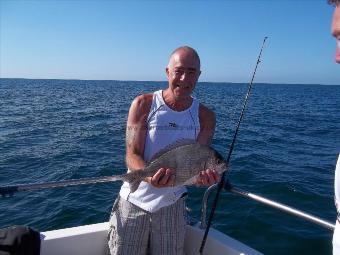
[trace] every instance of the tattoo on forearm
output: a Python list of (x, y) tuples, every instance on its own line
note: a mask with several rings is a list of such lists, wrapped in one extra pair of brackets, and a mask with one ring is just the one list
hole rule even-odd
[(131, 125), (130, 127), (128, 126), (126, 130), (126, 145), (127, 147), (131, 147), (134, 140), (136, 136), (136, 130), (135, 128), (131, 128)]
[(140, 134), (140, 133), (145, 131), (146, 129), (146, 127), (135, 125), (128, 125), (126, 129), (126, 145), (129, 147), (131, 147), (137, 138)]

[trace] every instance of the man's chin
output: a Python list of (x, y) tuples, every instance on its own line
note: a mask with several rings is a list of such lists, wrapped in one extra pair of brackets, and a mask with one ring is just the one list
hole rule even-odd
[(335, 59), (336, 63), (339, 63), (340, 65), (340, 55), (336, 55)]
[(340, 64), (340, 56), (336, 56), (335, 61)]
[(174, 97), (176, 101), (183, 101), (188, 99), (190, 97), (187, 95), (179, 94), (175, 94)]
[(174, 94), (176, 99), (183, 99), (181, 100), (189, 98), (191, 94), (191, 91), (187, 90), (179, 89), (181, 90), (175, 90), (175, 93)]
[(340, 63), (340, 50), (339, 46), (336, 50), (335, 61), (338, 63)]

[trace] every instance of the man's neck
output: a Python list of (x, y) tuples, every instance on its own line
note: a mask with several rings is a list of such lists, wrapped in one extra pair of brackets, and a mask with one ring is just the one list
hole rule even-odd
[(176, 98), (170, 90), (171, 89), (165, 89), (162, 94), (164, 101), (172, 110), (177, 111), (183, 111), (187, 109), (191, 106), (193, 100), (191, 96), (190, 96), (183, 98)]

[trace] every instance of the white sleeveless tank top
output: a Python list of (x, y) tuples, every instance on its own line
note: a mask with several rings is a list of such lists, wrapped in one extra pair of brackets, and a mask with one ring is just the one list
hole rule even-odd
[[(189, 108), (183, 111), (178, 112), (171, 109), (165, 103), (162, 94), (162, 90), (154, 92), (152, 103), (147, 120), (147, 130), (144, 152), (144, 159), (147, 164), (154, 154), (171, 144), (182, 139), (189, 139), (196, 140), (200, 130), (199, 115), (199, 103), (197, 99), (193, 98), (193, 102)], [(125, 199), (143, 209), (150, 212), (154, 212), (163, 207), (168, 206), (176, 202), (186, 190), (185, 186), (175, 187), (157, 188), (146, 182), (142, 181), (138, 189), (131, 194), (128, 182), (124, 182), (120, 191), (120, 196)]]

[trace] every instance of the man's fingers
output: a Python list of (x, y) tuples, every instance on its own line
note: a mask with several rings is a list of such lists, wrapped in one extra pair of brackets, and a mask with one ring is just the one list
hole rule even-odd
[(220, 177), (219, 173), (217, 173), (214, 169), (213, 173), (215, 182), (216, 183), (220, 181)]
[(166, 169), (165, 174), (165, 176), (164, 174), (159, 182), (162, 186), (163, 186), (167, 184), (171, 178), (172, 173), (170, 172), (173, 172), (169, 169)]
[(175, 177), (174, 170), (170, 169), (160, 168), (156, 173), (151, 179), (151, 184), (156, 187), (160, 188), (162, 187), (173, 186), (175, 182)]
[(163, 186), (164, 187), (173, 186), (175, 181), (175, 177), (176, 177), (173, 169), (166, 169), (166, 173), (163, 177), (161, 181), (161, 183)]
[(162, 177), (162, 175), (163, 177), (165, 173), (165, 169), (164, 168), (160, 168), (162, 169), (159, 169), (151, 179), (151, 184), (156, 187), (158, 187), (159, 186), (159, 182)]
[(202, 172), (201, 173), (201, 181), (202, 185), (206, 185), (204, 186), (208, 185), (208, 178), (209, 178), (206, 172), (204, 171)]
[(207, 179), (208, 185), (212, 185), (216, 182), (215, 181), (214, 175), (212, 170), (208, 170), (207, 173)]
[(210, 186), (218, 182), (220, 178), (218, 173), (214, 170), (212, 170), (208, 169), (208, 170), (200, 172), (199, 175), (197, 182), (197, 185), (208, 186)]
[(219, 182), (219, 174), (214, 170), (208, 170), (207, 173), (209, 185), (212, 185), (218, 182)]
[(200, 172), (199, 173), (196, 183), (197, 186), (202, 186), (203, 184), (203, 173), (205, 172), (202, 171)]

